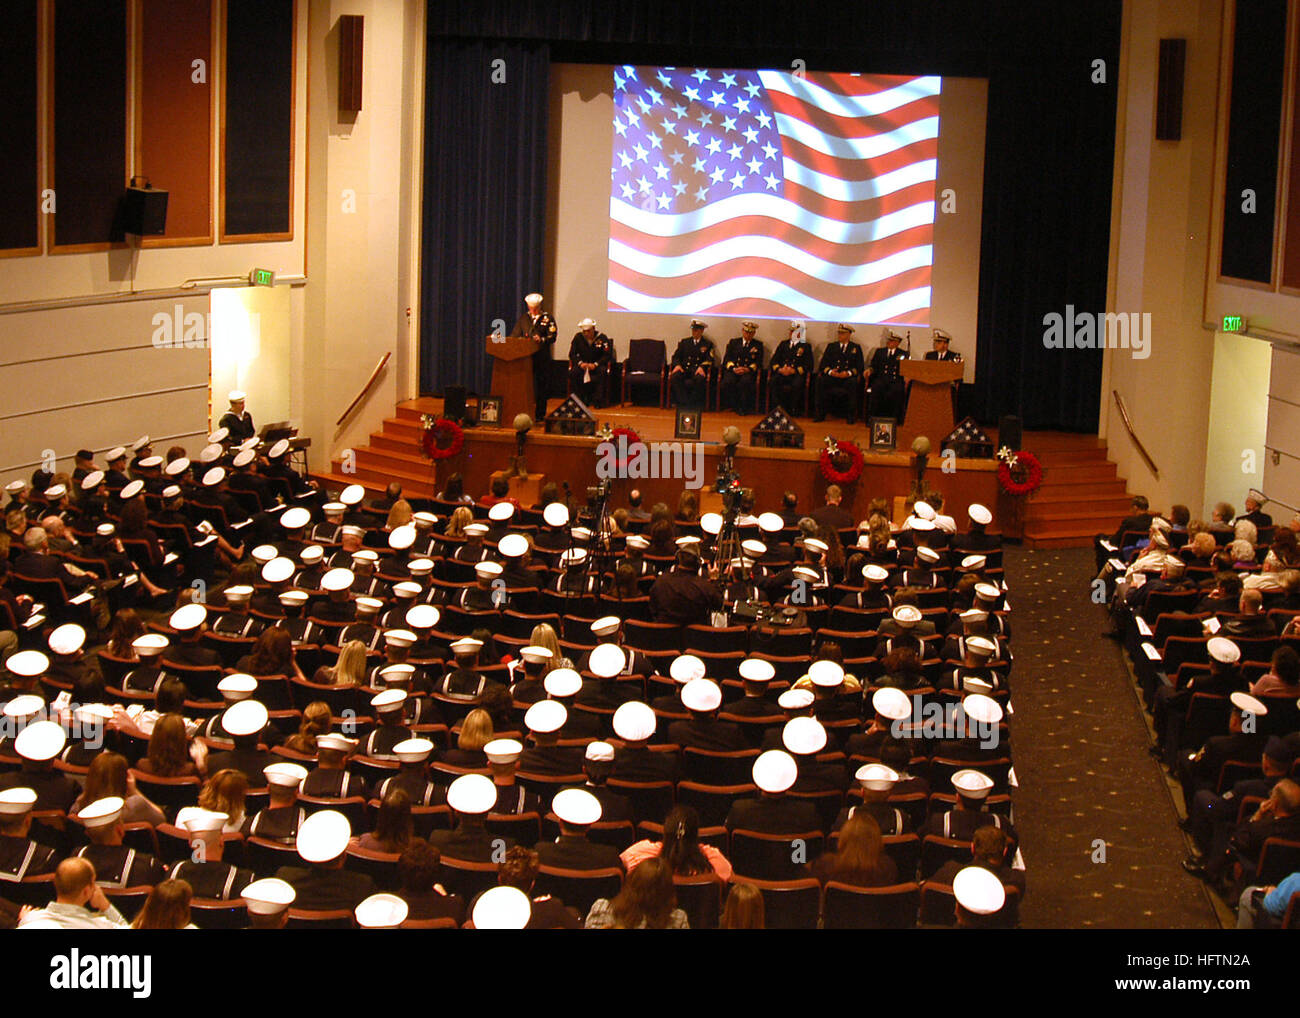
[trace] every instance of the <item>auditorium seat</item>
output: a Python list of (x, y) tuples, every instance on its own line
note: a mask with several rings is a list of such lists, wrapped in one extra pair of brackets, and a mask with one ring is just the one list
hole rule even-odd
[(920, 898), (920, 885), (913, 881), (905, 881), (891, 886), (866, 888), (831, 880), (825, 886), (823, 894), (823, 929), (910, 929), (916, 926)]
[(622, 363), (622, 403), (633, 402), (630, 398), (633, 387), (655, 385), (658, 389), (658, 401), (655, 405), (662, 408), (667, 406), (667, 376), (668, 368), (665, 342), (657, 339), (642, 338), (630, 340), (628, 356)]

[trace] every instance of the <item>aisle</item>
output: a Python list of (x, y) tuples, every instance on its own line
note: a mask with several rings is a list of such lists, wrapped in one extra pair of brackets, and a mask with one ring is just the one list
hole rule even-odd
[[(1128, 676), (1120, 645), (1099, 636), (1106, 622), (1106, 610), (1087, 599), (1093, 558), (1092, 549), (1030, 550), (1008, 546), (1004, 560), (1011, 587), (1014, 650), (1012, 735), (1017, 778), (1016, 817), (1027, 867), (1028, 891), (1021, 915), (1024, 928), (1218, 928), (1215, 913), (1201, 884), (1180, 868), (1186, 848), (1162, 774), (1147, 752), (1146, 728)], [(1093, 862), (1097, 839), (1105, 840), (1105, 862)]]

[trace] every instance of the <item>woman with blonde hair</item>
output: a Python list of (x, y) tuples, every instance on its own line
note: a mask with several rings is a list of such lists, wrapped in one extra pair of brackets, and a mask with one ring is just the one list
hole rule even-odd
[(303, 712), (303, 716), (298, 732), (286, 740), (286, 747), (295, 752), (314, 756), (317, 751), (317, 738), (330, 730), (332, 717), (329, 705), (322, 701), (315, 701), (308, 704)]
[(465, 718), (461, 725), (457, 740), (457, 748), (444, 751), (439, 757), (440, 761), (456, 767), (475, 768), (487, 768), (487, 759), (483, 749), (495, 736), (495, 730), (490, 713), (481, 708), (474, 708)]
[(574, 668), (573, 662), (562, 653), (556, 632), (549, 623), (540, 623), (534, 627), (530, 635), (530, 645), (544, 647), (552, 652), (552, 657), (548, 671), (560, 668)]
[(398, 499), (393, 504), (389, 511), (386, 522), (383, 529), (388, 532), (412, 522), (413, 515), (411, 504), (404, 499)]
[(738, 882), (732, 887), (727, 899), (719, 925), (721, 929), (765, 929), (765, 903), (761, 892), (755, 885), (745, 882)]
[(131, 925), (131, 929), (146, 930), (169, 930), (196, 929), (191, 920), (190, 907), (193, 896), (192, 886), (186, 881), (181, 879), (166, 879), (153, 887), (139, 913)]
[(446, 536), (456, 538), (463, 538), (465, 527), (473, 522), (473, 511), (467, 506), (462, 505), (455, 509), (450, 515), (444, 532)]
[[(237, 833), (242, 829), (245, 819), (245, 798), (249, 785), (248, 777), (241, 771), (227, 767), (210, 776), (200, 792), (198, 802), (200, 809), (227, 814), (227, 819), (223, 827), (223, 833)], [(177, 815), (177, 826), (183, 826), (185, 810), (181, 809)]]
[(313, 682), (319, 685), (330, 685), (343, 688), (357, 687), (364, 685), (367, 673), (366, 645), (361, 640), (349, 640), (340, 650), (336, 664), (332, 666), (323, 665), (318, 668), (313, 678)]

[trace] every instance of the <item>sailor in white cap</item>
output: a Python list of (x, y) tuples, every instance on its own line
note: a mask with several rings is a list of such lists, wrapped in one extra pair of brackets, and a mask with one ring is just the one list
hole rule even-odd
[[(320, 591), (322, 581), (327, 569), (324, 563), (325, 549), (319, 544), (307, 544), (298, 552), (298, 560), (301, 566), (290, 581), (296, 589), (311, 592)], [(349, 610), (347, 620), (351, 621), (351, 614)]]
[(614, 345), (607, 335), (598, 331), (596, 321), (588, 317), (578, 323), (578, 332), (572, 337), (569, 358), (569, 376), (570, 388), (587, 406), (595, 408), (606, 405), (609, 398), (609, 372), (614, 359)]
[(678, 769), (675, 755), (653, 752), (648, 747), (657, 730), (658, 720), (651, 706), (641, 701), (632, 701), (619, 706), (613, 715), (612, 726), (616, 738), (613, 776), (621, 780), (639, 782), (676, 781)]
[(123, 888), (155, 885), (167, 876), (161, 861), (152, 855), (122, 845), (125, 832), (122, 816), (125, 804), (123, 798), (107, 797), (88, 804), (77, 813), (90, 843), (75, 853), (77, 857), (86, 859), (93, 865), (100, 885), (111, 888)]
[(532, 359), (535, 397), (534, 420), (539, 422), (545, 417), (547, 406), (546, 401), (549, 394), (549, 366), (553, 359), (553, 352), (558, 332), (556, 321), (550, 312), (543, 310), (544, 297), (540, 293), (532, 292), (523, 297), (527, 310), (519, 317), (509, 335), (512, 338), (527, 338), (534, 344), (535, 350)]
[(1171, 770), (1176, 767), (1177, 751), (1182, 748), (1184, 724), (1188, 703), (1196, 692), (1228, 697), (1233, 691), (1245, 690), (1249, 685), (1242, 672), (1240, 647), (1226, 636), (1214, 636), (1207, 641), (1206, 646), (1210, 669), (1208, 674), (1196, 674), (1184, 685), (1177, 688), (1171, 684), (1162, 684), (1156, 691), (1152, 712), (1157, 735), (1157, 745), (1151, 752), (1162, 757)]
[(806, 327), (802, 321), (791, 321), (788, 325), (788, 337), (780, 342), (773, 354), (768, 382), (770, 389), (770, 406), (779, 406), (792, 414), (804, 414), (808, 381), (815, 371), (811, 346), (806, 340)]
[(448, 786), (446, 799), (455, 817), (455, 827), (450, 830), (441, 829), (432, 831), (428, 840), (445, 855), (473, 862), (500, 862), (504, 851), (515, 844), (514, 839), (486, 830), (485, 821), (497, 801), (497, 790), (492, 780), (483, 774), (466, 774), (457, 778)]
[(0, 774), (0, 791), (20, 787), (29, 787), (37, 793), (37, 800), (34, 809), (38, 811), (57, 810), (68, 811), (81, 793), (81, 788), (72, 778), (55, 767), (55, 761), (64, 751), (67, 740), (65, 731), (59, 723), (47, 720), (30, 721), (19, 732), (13, 743), (13, 750), (22, 760), (21, 770)]
[(167, 676), (162, 663), (162, 655), (167, 652), (170, 644), (166, 636), (156, 633), (146, 633), (132, 641), (132, 647), (139, 661), (138, 666), (128, 671), (123, 679), (123, 688), (138, 692), (156, 693), (158, 688)]
[(464, 541), (450, 554), (453, 560), (473, 565), (490, 557), (491, 550), (485, 541), (491, 529), (487, 523), (479, 522), (473, 522), (465, 526), (463, 531)]
[(580, 788), (566, 788), (555, 795), (550, 808), (558, 820), (560, 835), (552, 842), (539, 842), (536, 848), (540, 864), (544, 866), (580, 870), (587, 870), (611, 868), (624, 869), (617, 847), (590, 841), (588, 830), (602, 819), (602, 808), (599, 800), (587, 790)]
[(956, 902), (954, 911), (957, 926), (963, 928), (989, 928), (1007, 925), (1006, 921), (999, 921), (1007, 903), (1006, 889), (997, 875), (981, 865), (970, 865), (960, 870), (952, 879), (953, 894)]
[(842, 809), (832, 829), (838, 831), (849, 817), (861, 813), (871, 816), (884, 836), (908, 833), (911, 829), (911, 820), (907, 813), (895, 806), (890, 806), (887, 801), (899, 780), (899, 774), (892, 768), (881, 763), (864, 764), (855, 771), (854, 777), (861, 791), (862, 801)]
[(955, 535), (953, 539), (953, 547), (961, 551), (972, 552), (989, 552), (997, 550), (1001, 547), (1000, 536), (987, 534), (986, 529), (993, 521), (992, 514), (988, 508), (979, 503), (972, 503), (966, 508), (970, 526), (966, 532)]
[(30, 876), (39, 876), (53, 872), (60, 858), (56, 850), (29, 838), (33, 812), (38, 797), (35, 790), (26, 786), (16, 786), (0, 792), (0, 880), (16, 882)]
[(370, 707), (376, 719), (376, 725), (362, 741), (359, 750), (359, 754), (371, 758), (389, 760), (395, 759), (392, 748), (414, 736), (405, 723), (405, 708), (408, 694), (400, 688), (388, 688), (370, 698)]
[(963, 656), (961, 661), (941, 674), (939, 682), (939, 688), (961, 691), (973, 689), (969, 684), (973, 680), (983, 685), (973, 691), (1005, 690), (1009, 688), (1007, 674), (993, 665), (998, 651), (998, 645), (987, 636), (961, 637)]
[(245, 904), (249, 919), (249, 929), (283, 929), (287, 921), (290, 907), (295, 903), (296, 894), (292, 886), (282, 880), (272, 877), (254, 881), (244, 888), (241, 896)]
[[(1018, 837), (1014, 828), (1004, 815), (987, 809), (988, 799), (996, 784), (986, 773), (970, 768), (956, 771), (950, 780), (958, 801), (952, 810), (932, 813), (920, 833), (923, 837), (931, 835), (969, 842), (978, 827), (994, 826), (1006, 833), (1013, 845), (1018, 844)], [(1015, 854), (1012, 846), (1009, 854)]]
[(797, 783), (798, 767), (794, 758), (783, 750), (770, 750), (757, 757), (752, 768), (753, 781), (760, 791), (757, 797), (734, 800), (724, 823), (729, 831), (739, 829), (794, 836), (802, 831), (821, 830), (821, 821), (816, 807), (810, 800), (791, 798), (785, 794)]
[(329, 555), (326, 560), (326, 566), (330, 568), (341, 567), (351, 568), (354, 555), (361, 550), (366, 532), (363, 526), (345, 523), (338, 529), (338, 548)]
[(371, 876), (343, 868), (352, 831), (349, 820), (336, 810), (321, 810), (310, 815), (300, 827), (296, 839), (297, 852), (307, 866), (285, 866), (275, 876), (291, 885), (295, 893), (294, 908), (308, 910), (355, 909), (360, 903), (378, 891)]
[(606, 622), (604, 635), (597, 634), (597, 639), (611, 641), (600, 643), (589, 652), (585, 653), (579, 662), (579, 671), (589, 674), (595, 678), (585, 680), (576, 701), (590, 707), (614, 710), (623, 704), (641, 698), (641, 680), (623, 681), (624, 676), (642, 676), (655, 674), (654, 668), (644, 654), (619, 645), (616, 641), (619, 635), (617, 625), (612, 632), (608, 630), (607, 622), (613, 616), (597, 620), (592, 626)]
[(240, 897), (244, 889), (256, 879), (252, 870), (240, 868), (223, 861), (225, 840), (222, 834), (229, 816), (225, 813), (200, 808), (188, 811), (183, 818), (178, 812), (177, 826), (181, 827), (190, 835), (191, 858), (174, 863), (168, 874), (171, 879), (184, 880), (189, 883), (196, 897), (208, 899), (229, 900)]
[(692, 319), (690, 326), (690, 335), (680, 340), (672, 357), (669, 378), (672, 405), (682, 409), (703, 410), (710, 377), (716, 368), (716, 353), (713, 341), (705, 336), (706, 323), (698, 319)]
[(246, 394), (241, 390), (231, 390), (228, 395), (229, 409), (223, 414), (218, 423), (219, 427), (225, 428), (232, 442), (237, 444), (257, 434), (251, 415), (246, 411)]
[(454, 660), (454, 667), (449, 668), (445, 674), (435, 682), (435, 693), (458, 700), (477, 703), (488, 689), (488, 679), (478, 671), (478, 659), (484, 643), (472, 637), (463, 637), (450, 644)]
[(217, 615), (211, 630), (219, 635), (243, 638), (254, 638), (261, 633), (265, 625), (261, 620), (250, 614), (251, 599), (254, 593), (253, 585), (234, 584), (219, 592), (229, 610)]
[(600, 802), (602, 822), (618, 823), (634, 820), (633, 810), (629, 798), (608, 787), (607, 781), (613, 774), (616, 751), (614, 745), (604, 741), (595, 741), (588, 744), (584, 751), (583, 771), (586, 776), (586, 782), (580, 787), (595, 797)]
[(399, 788), (405, 791), (414, 806), (435, 806), (446, 802), (443, 789), (429, 780), (428, 761), (435, 748), (433, 742), (423, 737), (413, 737), (398, 743), (392, 748), (392, 756), (399, 761), (399, 769), (397, 773), (380, 781), (374, 789), (373, 796), (381, 801), (393, 790)]
[(750, 743), (741, 726), (733, 722), (717, 720), (717, 715), (722, 705), (722, 691), (718, 684), (706, 677), (692, 678), (681, 687), (680, 696), (683, 705), (690, 714), (690, 719), (672, 721), (668, 728), (668, 741), (687, 748), (719, 752), (737, 751), (749, 748)]
[(524, 748), (522, 743), (513, 738), (500, 738), (489, 741), (483, 748), (483, 753), (486, 758), (497, 793), (497, 801), (490, 812), (499, 815), (519, 815), (533, 811), (542, 816), (545, 811), (540, 797), (520, 784), (516, 778), (518, 764)]
[(558, 699), (546, 699), (535, 702), (525, 713), (524, 722), (529, 731), (532, 745), (524, 750), (518, 765), (521, 771), (555, 776), (576, 775), (582, 772), (582, 749), (574, 747), (559, 745), (561, 732), (569, 722), (569, 711)]
[(482, 560), (474, 565), (475, 585), (459, 591), (456, 600), (457, 605), (467, 611), (499, 611), (509, 607), (509, 596), (505, 581), (501, 579), (503, 567), (498, 561)]
[(365, 796), (367, 791), (366, 783), (361, 777), (347, 770), (348, 761), (358, 748), (358, 740), (336, 733), (331, 732), (317, 737), (317, 750), (318, 766), (308, 774), (301, 788), (301, 794), (317, 798), (348, 798), (358, 795)]
[(543, 682), (547, 672), (551, 669), (554, 655), (548, 648), (534, 645), (527, 645), (519, 649), (519, 661), (510, 663), (515, 680), (510, 687), (511, 698), (515, 704), (527, 706), (548, 697)]
[(628, 534), (624, 541), (624, 554), (620, 565), (625, 564), (631, 567), (634, 575), (637, 579), (644, 576), (656, 575), (657, 571), (656, 565), (645, 558), (645, 553), (650, 545), (649, 539), (641, 534)]
[(406, 921), (409, 911), (408, 903), (397, 895), (385, 891), (369, 896), (357, 905), (354, 911), (354, 916), (358, 927), (362, 929), (396, 929)]
[(309, 772), (299, 764), (284, 761), (270, 764), (263, 769), (263, 776), (268, 792), (268, 805), (256, 813), (250, 822), (247, 833), (250, 835), (284, 844), (294, 844), (299, 827), (306, 818), (306, 812), (298, 803), (298, 793)]
[(741, 335), (729, 340), (722, 358), (722, 375), (720, 385), (720, 400), (722, 405), (728, 407), (736, 414), (744, 416), (754, 413), (758, 382), (763, 370), (764, 350), (762, 343), (756, 338), (757, 323), (749, 319), (741, 323)]
[(737, 671), (743, 686), (743, 698), (726, 703), (723, 712), (729, 717), (742, 717), (748, 719), (776, 719), (780, 717), (780, 709), (771, 685), (775, 677), (775, 669), (769, 660), (751, 657), (740, 662)]
[(527, 893), (515, 887), (502, 885), (493, 887), (482, 893), (473, 904), (471, 921), (475, 929), (490, 930), (523, 930), (529, 925), (533, 904)]
[(1216, 791), (1223, 764), (1228, 761), (1262, 760), (1270, 737), (1267, 719), (1270, 712), (1267, 704), (1257, 697), (1240, 689), (1229, 694), (1229, 701), (1233, 709), (1229, 714), (1228, 733), (1209, 737), (1200, 748), (1194, 751), (1186, 750), (1179, 752), (1175, 774), (1183, 785), (1185, 802), (1192, 803), (1199, 789), (1205, 788), (1212, 792)]

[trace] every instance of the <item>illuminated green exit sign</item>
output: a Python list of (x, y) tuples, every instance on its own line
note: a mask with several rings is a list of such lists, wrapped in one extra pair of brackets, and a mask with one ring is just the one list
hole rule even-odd
[(1238, 315), (1224, 315), (1223, 320), (1222, 331), (1226, 333), (1235, 333), (1244, 331), (1245, 327), (1245, 321), (1243, 317)]
[(275, 274), (272, 270), (260, 269), (255, 268), (250, 273), (250, 284), (256, 286), (275, 286)]

